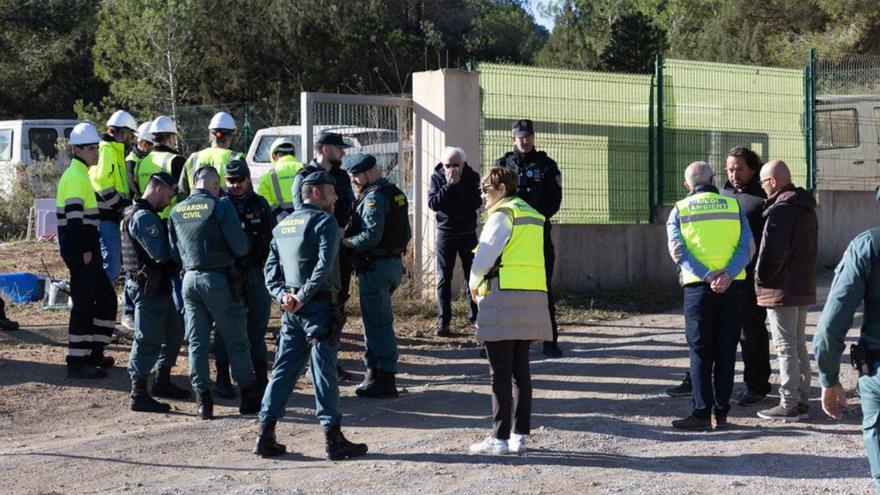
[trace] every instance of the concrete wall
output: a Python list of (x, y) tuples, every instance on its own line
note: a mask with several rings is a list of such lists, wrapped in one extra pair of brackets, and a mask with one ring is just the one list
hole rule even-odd
[[(423, 263), (415, 269), (419, 271), (418, 278), (422, 284), (422, 295), (427, 298), (434, 298), (436, 282), (436, 222), (434, 213), (427, 206), (428, 189), (434, 168), (441, 160), (443, 150), (447, 145), (463, 148), (468, 157), (468, 162), (478, 167), (481, 162), (480, 131), (480, 93), (477, 73), (453, 69), (444, 69), (436, 71), (413, 73), (413, 107), (416, 172), (415, 177), (417, 184), (414, 226), (414, 242), (417, 250), (416, 259), (421, 259)], [(463, 277), (458, 269), (454, 281), (453, 290), (461, 290)]]
[(880, 203), (876, 202), (874, 191), (824, 191), (820, 189), (817, 193), (818, 208), (817, 213), (819, 225), (819, 244), (818, 263), (821, 268), (827, 268), (834, 267), (839, 261), (850, 241), (858, 234), (873, 227), (880, 226)]

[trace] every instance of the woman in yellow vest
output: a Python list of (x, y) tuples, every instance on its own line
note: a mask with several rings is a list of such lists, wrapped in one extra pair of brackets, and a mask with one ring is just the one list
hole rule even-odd
[[(471, 445), (470, 452), (477, 454), (524, 453), (530, 429), (532, 390), (529, 366), (529, 350), (531, 342), (551, 340), (552, 336), (548, 305), (543, 250), (543, 235), (544, 217), (516, 195), (518, 177), (511, 169), (494, 166), (481, 181), (481, 189), (488, 216), (480, 237), (470, 274), (469, 287), (479, 306), (476, 339), (485, 345), (492, 375), (493, 432), (482, 442)], [(513, 394), (513, 381), (518, 393)]]

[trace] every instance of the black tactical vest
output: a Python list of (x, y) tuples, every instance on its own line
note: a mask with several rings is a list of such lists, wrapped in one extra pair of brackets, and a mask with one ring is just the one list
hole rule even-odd
[(409, 212), (408, 201), (404, 193), (394, 183), (383, 186), (376, 185), (370, 186), (363, 196), (364, 198), (373, 190), (377, 191), (388, 199), (390, 206), (385, 222), (381, 240), (370, 252), (379, 256), (402, 254), (406, 249), (408, 243), (411, 238), (411, 233), (408, 216)]
[(123, 268), (127, 273), (135, 274), (140, 271), (146, 266), (157, 268), (162, 266), (152, 260), (139, 243), (130, 235), (128, 227), (131, 220), (138, 211), (143, 210), (153, 211), (151, 205), (146, 201), (142, 199), (136, 199), (132, 204), (124, 210), (122, 224), (121, 241)]
[(247, 235), (251, 246), (249, 254), (243, 260), (247, 265), (263, 266), (268, 256), (270, 243), (272, 239), (272, 233), (270, 220), (258, 195), (249, 191), (243, 198), (239, 199), (228, 194), (227, 198), (235, 207), (243, 229)]

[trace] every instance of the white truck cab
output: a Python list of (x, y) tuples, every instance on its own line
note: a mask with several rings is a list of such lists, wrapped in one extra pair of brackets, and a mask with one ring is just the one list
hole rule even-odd
[(816, 186), (821, 190), (873, 191), (880, 182), (880, 100), (880, 96), (872, 95), (847, 95), (843, 96), (819, 96), (816, 105)]
[(8, 196), (12, 194), (16, 176), (15, 169), (17, 165), (27, 166), (39, 160), (54, 160), (58, 172), (62, 171), (67, 164), (67, 158), (66, 153), (58, 149), (58, 140), (68, 138), (73, 128), (79, 121), (70, 119), (21, 119), (0, 121), (0, 179), (0, 195)]

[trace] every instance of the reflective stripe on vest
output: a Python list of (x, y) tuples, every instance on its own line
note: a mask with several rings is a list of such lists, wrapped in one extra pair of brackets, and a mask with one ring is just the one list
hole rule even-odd
[(499, 289), (504, 290), (530, 290), (547, 291), (543, 243), (545, 218), (521, 198), (514, 197), (509, 200), (500, 204), (489, 213), (500, 211), (504, 212), (512, 219), (513, 229), (509, 240), (502, 251), (498, 270), (499, 276)]
[(279, 177), (276, 169), (273, 168), (270, 172), (271, 179), (276, 199), (277, 199), (277, 204), (273, 206), (273, 210), (277, 210), (279, 209), (289, 213), (293, 211), (294, 207), (293, 202), (285, 202)]
[[(688, 197), (676, 203), (675, 207), (679, 213), (681, 233), (687, 250), (710, 271), (717, 271), (725, 268), (738, 247), (741, 231), (740, 207), (736, 200), (713, 192), (703, 192)], [(697, 276), (687, 271), (682, 270), (682, 282), (686, 284), (703, 282)], [(734, 279), (743, 281), (746, 276), (744, 268)]]
[(219, 148), (207, 148), (192, 154), (186, 164), (187, 178), (189, 183), (190, 189), (194, 188), (194, 173), (203, 167), (208, 166), (216, 169), (222, 180), (225, 176), (226, 164), (233, 159), (238, 158), (243, 158), (242, 154), (229, 149)]

